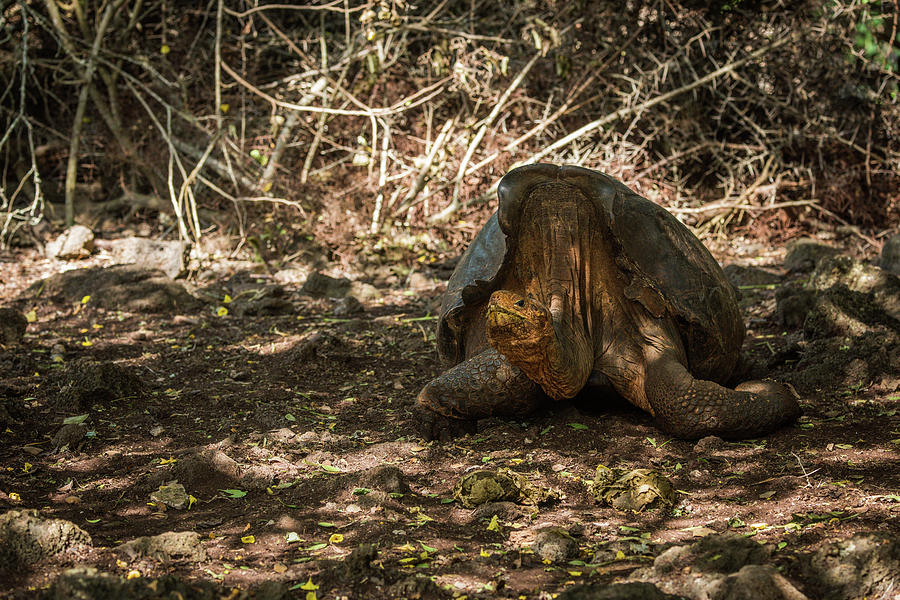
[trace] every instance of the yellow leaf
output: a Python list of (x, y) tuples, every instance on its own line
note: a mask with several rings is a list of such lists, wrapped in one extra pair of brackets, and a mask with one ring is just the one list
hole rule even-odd
[(129, 571), (126, 577), (128, 579), (133, 579), (141, 577), (143, 575), (137, 570), (133, 570)]
[(160, 465), (171, 464), (177, 462), (178, 458), (171, 457), (167, 459), (160, 459)]
[(85, 347), (89, 347), (93, 345), (91, 341), (87, 338), (85, 338), (85, 340), (81, 342), (81, 345)]
[(91, 297), (90, 295), (85, 295), (81, 300), (81, 304), (86, 304), (90, 301)]
[(121, 559), (117, 559), (116, 561), (116, 565), (120, 568), (124, 569), (128, 566), (127, 562)]
[(487, 551), (483, 548), (480, 551), (480, 556), (483, 557), (489, 557), (493, 554), (491, 552)]
[(582, 575), (582, 572), (580, 571), (576, 571), (572, 570), (574, 571), (568, 571), (569, 575), (574, 577), (578, 577)]
[(8, 494), (9, 498), (14, 502), (20, 502), (21, 498), (19, 494), (15, 492), (13, 492)]
[(165, 44), (160, 47), (160, 53), (163, 55), (167, 55), (171, 50), (170, 46), (169, 46)]
[(102, 329), (104, 326), (101, 324), (95, 323), (91, 326), (95, 329)]
[(273, 566), (273, 570), (277, 573), (283, 573), (287, 571), (287, 566), (282, 563), (277, 563)]
[(314, 584), (313, 583), (310, 576), (307, 582), (301, 585), (299, 589), (308, 590), (315, 590), (319, 589), (319, 586)]
[(336, 534), (332, 534), (329, 538), (329, 543), (334, 544), (338, 544), (344, 541), (344, 537), (342, 534), (334, 533)]
[(255, 543), (255, 536), (251, 535), (247, 535), (249, 536), (245, 536), (241, 537), (241, 542), (245, 544), (251, 544)]
[(618, 549), (615, 556), (615, 560), (622, 560), (626, 558), (626, 556), (623, 551), (619, 550)]
[(270, 181), (271, 182), (266, 182), (262, 190), (264, 192), (269, 192), (272, 188), (273, 187), (273, 183)]
[(417, 550), (417, 548), (409, 543), (408, 541), (407, 543), (402, 546), (395, 547), (397, 548), (395, 549), (401, 552), (412, 552)]
[(220, 106), (220, 111), (223, 113), (227, 113), (230, 109), (230, 104), (228, 103), (222, 103)]
[(198, 501), (197, 498), (192, 495), (189, 495), (188, 498), (189, 499), (188, 510), (190, 510), (193, 505)]
[(226, 307), (222, 306), (217, 309), (216, 315), (217, 313), (217, 316), (222, 317), (226, 316), (228, 314), (228, 310)]
[(497, 515), (493, 515), (493, 516), (487, 528), (488, 531), (500, 531), (499, 521)]
[(33, 464), (26, 462), (23, 467), (22, 471), (25, 473), (30, 473), (33, 469)]
[(223, 303), (231, 303), (232, 301), (232, 299), (230, 295), (226, 293), (223, 299)]
[(317, 596), (315, 591), (308, 591), (306, 595), (305, 600), (317, 600)]
[(37, 319), (36, 309), (33, 309), (32, 310), (26, 313), (25, 314), (26, 321), (29, 323), (34, 323)]

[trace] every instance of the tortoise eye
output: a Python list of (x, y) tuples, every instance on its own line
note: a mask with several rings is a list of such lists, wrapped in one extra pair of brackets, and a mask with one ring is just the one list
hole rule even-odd
[(525, 306), (525, 301), (524, 299), (520, 299), (520, 300), (514, 303), (515, 306), (520, 308), (524, 308)]

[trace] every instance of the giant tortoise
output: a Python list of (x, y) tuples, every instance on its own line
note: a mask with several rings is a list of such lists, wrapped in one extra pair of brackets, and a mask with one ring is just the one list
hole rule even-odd
[(654, 416), (661, 429), (682, 439), (713, 435), (739, 439), (767, 433), (800, 415), (794, 390), (773, 381), (749, 381), (730, 389), (723, 386), (737, 366), (745, 331), (734, 289), (703, 243), (668, 212), (605, 174), (579, 167), (536, 164), (513, 169), (499, 182), (499, 207), (462, 256), (445, 292), (437, 332), (438, 355), (453, 366), (422, 388), (417, 400), (422, 431), (426, 437), (448, 437), (482, 417), (522, 415), (535, 408), (543, 398), (570, 399), (587, 387), (599, 402), (613, 391)]

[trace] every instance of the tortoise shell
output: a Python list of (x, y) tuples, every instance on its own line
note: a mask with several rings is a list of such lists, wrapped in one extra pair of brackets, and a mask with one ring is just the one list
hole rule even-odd
[(667, 316), (675, 320), (688, 358), (690, 371), (696, 376), (719, 380), (728, 376), (739, 355), (744, 333), (735, 290), (712, 255), (689, 229), (663, 208), (644, 198), (610, 176), (581, 167), (541, 164), (522, 167), (509, 172), (498, 186), (499, 206), (464, 253), (450, 279), (443, 299), (437, 334), (438, 355), (447, 363), (456, 364), (485, 348), (465, 348), (466, 340), (483, 347), (483, 336), (471, 335), (473, 329), (483, 330), (484, 326), (481, 310), (494, 290), (499, 288), (515, 256), (515, 247), (528, 241), (518, 239), (518, 225), (524, 200), (533, 186), (555, 180), (574, 186), (595, 206), (604, 231), (612, 238), (606, 247), (612, 248), (616, 266), (629, 283), (624, 292), (628, 299), (641, 304), (657, 318)]

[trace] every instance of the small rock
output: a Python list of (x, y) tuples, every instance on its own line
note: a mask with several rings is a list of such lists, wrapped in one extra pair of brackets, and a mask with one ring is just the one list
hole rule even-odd
[(371, 284), (362, 282), (355, 281), (351, 283), (349, 292), (355, 297), (364, 302), (372, 302), (382, 297), (381, 292)]
[(132, 560), (145, 557), (161, 562), (170, 562), (174, 560), (183, 560), (198, 562), (206, 560), (207, 554), (198, 533), (189, 531), (181, 532), (166, 532), (159, 535), (141, 537), (122, 544), (115, 549), (117, 553)]
[(365, 311), (361, 302), (355, 297), (351, 295), (345, 297), (340, 299), (336, 302), (333, 312), (334, 317), (345, 317)]
[(349, 279), (343, 278), (335, 278), (316, 272), (312, 272), (308, 277), (300, 290), (300, 293), (315, 297), (342, 298), (350, 291), (351, 283)]
[(372, 574), (374, 570), (371, 564), (377, 557), (378, 553), (377, 548), (371, 544), (361, 544), (344, 558), (340, 566), (340, 572), (343, 578), (361, 579)]
[(578, 543), (565, 530), (555, 527), (549, 527), (538, 531), (534, 543), (532, 547), (535, 553), (543, 560), (548, 560), (552, 562), (565, 562), (571, 559), (577, 554), (578, 548)]
[(268, 433), (268, 435), (271, 439), (282, 442), (287, 442), (292, 440), (297, 437), (296, 433), (292, 430), (286, 427)]
[(507, 501), (501, 502), (491, 502), (478, 506), (474, 511), (472, 517), (473, 521), (478, 521), (486, 519), (490, 519), (495, 515), (499, 518), (505, 521), (512, 521), (522, 517), (526, 514), (524, 510), (514, 503)]
[(308, 276), (308, 271), (294, 267), (279, 270), (273, 275), (273, 279), (277, 282), (283, 284), (303, 284), (306, 280)]
[(388, 597), (393, 598), (399, 597), (412, 599), (431, 598), (437, 598), (444, 597), (431, 577), (421, 574), (417, 574), (399, 581), (388, 588)]
[(795, 329), (803, 326), (808, 314), (815, 304), (816, 300), (814, 292), (793, 286), (783, 286), (776, 291), (776, 315), (779, 323), (787, 328)]
[(840, 249), (820, 243), (818, 240), (807, 238), (802, 238), (791, 241), (788, 245), (784, 265), (787, 270), (791, 272), (808, 272), (813, 270), (822, 259), (834, 256), (840, 253)]
[(315, 443), (320, 441), (319, 435), (314, 431), (306, 431), (298, 436), (297, 439), (300, 443), (308, 444), (311, 443)]
[(90, 229), (82, 225), (73, 225), (54, 240), (48, 243), (45, 248), (46, 257), (67, 260), (73, 260), (89, 257), (94, 247), (94, 234)]
[(416, 292), (428, 291), (434, 288), (434, 282), (432, 278), (419, 271), (412, 271), (409, 275), (406, 284), (407, 288), (411, 291)]
[(880, 264), (881, 268), (894, 274), (900, 277), (900, 233), (895, 234), (886, 241), (882, 249)]
[(407, 493), (411, 490), (406, 482), (403, 472), (397, 467), (393, 465), (381, 465), (368, 470), (363, 474), (362, 481), (365, 487), (369, 487), (389, 493)]
[(25, 316), (18, 311), (10, 308), (0, 308), (0, 345), (18, 345), (22, 340), (27, 328), (28, 322)]
[(52, 443), (56, 451), (63, 451), (67, 449), (77, 450), (79, 445), (84, 438), (89, 428), (82, 423), (63, 425), (54, 436)]
[(716, 436), (708, 436), (699, 440), (695, 445), (693, 449), (694, 453), (701, 455), (707, 455), (715, 451), (721, 450), (727, 446), (723, 439)]

